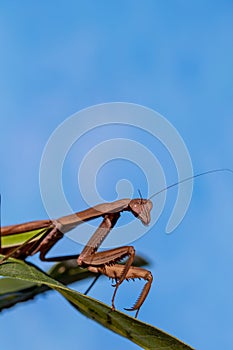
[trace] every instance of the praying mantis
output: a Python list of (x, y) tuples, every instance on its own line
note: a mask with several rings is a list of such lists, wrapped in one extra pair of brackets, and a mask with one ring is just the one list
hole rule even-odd
[[(118, 288), (125, 279), (131, 279), (140, 278), (144, 279), (146, 283), (137, 301), (132, 308), (126, 310), (131, 311), (135, 310), (137, 315), (141, 306), (145, 300), (150, 289), (153, 278), (151, 272), (143, 268), (132, 266), (136, 252), (132, 246), (125, 246), (108, 250), (103, 252), (97, 252), (98, 248), (118, 221), (121, 213), (125, 211), (129, 211), (145, 225), (150, 224), (150, 212), (152, 208), (152, 201), (140, 198), (137, 199), (124, 199), (109, 203), (99, 204), (91, 208), (78, 212), (74, 214), (62, 217), (56, 220), (43, 220), (30, 222), (17, 225), (6, 226), (1, 228), (1, 237), (2, 245), (0, 249), (0, 253), (7, 256), (1, 260), (6, 260), (9, 256), (21, 259), (24, 259), (39, 252), (41, 261), (59, 261), (71, 258), (70, 256), (47, 258), (46, 255), (56, 242), (62, 238), (64, 234), (82, 223), (96, 218), (103, 217), (103, 220), (93, 235), (89, 240), (79, 256), (76, 256), (78, 265), (87, 269), (91, 272), (98, 274), (103, 274), (116, 281), (115, 288), (112, 299), (112, 310), (116, 310), (114, 302)], [(20, 239), (17, 243), (11, 244), (12, 239), (16, 237)], [(124, 265), (118, 263), (126, 257), (129, 257)]]
[[(150, 213), (153, 205), (151, 199), (160, 193), (172, 187), (199, 176), (219, 171), (229, 171), (233, 173), (231, 169), (217, 169), (201, 173), (188, 178), (184, 179), (169, 186), (152, 195), (149, 199), (138, 198), (134, 199), (123, 199), (113, 202), (100, 204), (82, 211), (53, 220), (40, 220), (21, 224), (2, 227), (1, 230), (0, 253), (6, 256), (0, 262), (1, 263), (9, 257), (14, 257), (20, 259), (24, 259), (39, 252), (41, 261), (60, 261), (75, 257), (69, 256), (46, 258), (48, 252), (63, 236), (67, 232), (81, 224), (96, 218), (102, 217), (103, 219), (101, 223), (80, 254), (75, 256), (80, 267), (87, 268), (89, 271), (98, 275), (102, 274), (116, 281), (115, 288), (112, 298), (112, 310), (115, 310), (115, 299), (118, 288), (124, 280), (137, 279), (142, 279), (146, 281), (139, 297), (133, 306), (124, 310), (136, 311), (136, 317), (150, 290), (153, 279), (151, 272), (143, 268), (132, 266), (135, 255), (135, 250), (133, 246), (124, 246), (101, 252), (97, 251), (100, 246), (111, 230), (116, 224), (122, 212), (129, 211), (145, 225), (149, 225), (151, 217)], [(127, 258), (126, 264), (120, 264), (120, 260)]]

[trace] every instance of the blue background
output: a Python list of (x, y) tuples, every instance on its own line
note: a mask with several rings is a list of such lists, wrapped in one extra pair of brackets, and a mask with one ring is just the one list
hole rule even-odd
[[(1, 77), (0, 82), (1, 148), (1, 167), (2, 221), (3, 225), (47, 217), (41, 200), (38, 176), (40, 161), (44, 146), (54, 129), (70, 115), (85, 107), (105, 102), (120, 101), (141, 104), (156, 110), (167, 118), (181, 134), (189, 150), (196, 173), (215, 168), (225, 167), (232, 168), (233, 124), (232, 96), (233, 88), (233, 49), (232, 45), (233, 23), (233, 1), (179, 1), (86, 1), (56, 1), (44, 2), (18, 1), (0, 2), (0, 13)], [(137, 251), (147, 257), (152, 263), (150, 268), (154, 276), (154, 282), (150, 293), (138, 317), (172, 334), (199, 349), (232, 349), (233, 343), (232, 325), (233, 321), (232, 227), (233, 177), (227, 173), (219, 173), (198, 179), (195, 183), (193, 198), (188, 213), (173, 235), (164, 234), (167, 220), (173, 204), (176, 190), (169, 192), (166, 210), (154, 229), (134, 244)], [(137, 346), (103, 328), (79, 314), (58, 294), (52, 292), (33, 301), (3, 312), (0, 319), (1, 347), (9, 349), (56, 349), (71, 348), (100, 349), (104, 346), (113, 349), (137, 349)], [(132, 283), (122, 287), (117, 300), (117, 307), (129, 306), (141, 287)], [(110, 304), (112, 289), (108, 280), (104, 278), (92, 289), (91, 296)], [(63, 181), (72, 204), (79, 210), (73, 189), (77, 167), (70, 164)], [(81, 247), (65, 239), (63, 243), (54, 249), (54, 254), (80, 251)], [(171, 184), (176, 179), (168, 158), (164, 163), (164, 170)], [(127, 166), (123, 175), (134, 183), (138, 177)], [(114, 184), (103, 175), (104, 183), (111, 193)], [(85, 283), (76, 285), (78, 290), (85, 291)], [(113, 166), (113, 179), (116, 173)]]

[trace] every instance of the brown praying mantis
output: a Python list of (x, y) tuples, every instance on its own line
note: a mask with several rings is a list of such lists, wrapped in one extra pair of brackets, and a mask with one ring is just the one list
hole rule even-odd
[[(139, 297), (132, 307), (124, 310), (132, 311), (136, 311), (136, 317), (150, 290), (153, 278), (151, 272), (143, 268), (132, 266), (135, 254), (135, 250), (133, 246), (124, 246), (101, 252), (96, 252), (111, 230), (116, 224), (122, 212), (129, 211), (145, 225), (149, 225), (152, 206), (151, 198), (172, 187), (202, 175), (220, 171), (229, 171), (233, 173), (231, 169), (216, 169), (195, 175), (175, 183), (165, 188), (154, 194), (148, 199), (139, 198), (135, 199), (124, 199), (109, 203), (99, 204), (91, 208), (54, 220), (40, 220), (16, 225), (6, 226), (1, 228), (0, 253), (6, 256), (0, 262), (1, 263), (9, 257), (14, 257), (20, 259), (24, 259), (39, 252), (41, 261), (58, 261), (70, 259), (75, 257), (79, 266), (86, 268), (90, 271), (99, 275), (102, 274), (116, 281), (115, 288), (112, 298), (112, 310), (115, 310), (115, 297), (118, 289), (124, 280), (137, 279), (144, 279), (146, 282)], [(100, 217), (104, 217), (101, 223), (82, 251), (80, 255), (47, 258), (46, 254), (64, 234), (82, 223)], [(124, 265), (119, 263), (123, 258), (128, 258)]]

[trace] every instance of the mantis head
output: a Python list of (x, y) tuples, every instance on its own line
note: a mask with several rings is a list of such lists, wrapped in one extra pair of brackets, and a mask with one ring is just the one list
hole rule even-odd
[(139, 218), (144, 225), (148, 225), (150, 222), (150, 212), (152, 208), (153, 205), (151, 201), (146, 199), (138, 198), (136, 199), (132, 199), (129, 204), (129, 210), (132, 212), (135, 217)]

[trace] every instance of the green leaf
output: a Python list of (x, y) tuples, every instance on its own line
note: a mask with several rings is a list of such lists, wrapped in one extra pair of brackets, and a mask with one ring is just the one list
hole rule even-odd
[[(19, 302), (25, 302), (35, 297), (39, 294), (44, 293), (51, 290), (51, 288), (45, 285), (39, 285), (36, 283), (20, 280), (13, 278), (6, 277), (0, 279), (0, 313), (3, 309), (12, 307)], [(77, 259), (70, 259), (54, 264), (47, 273), (51, 277), (66, 285), (85, 279), (92, 277), (96, 277), (96, 274), (92, 273), (86, 269), (80, 268), (77, 264)], [(145, 266), (149, 264), (147, 260), (141, 256), (136, 255), (132, 266), (139, 266), (137, 267)]]
[(125, 337), (145, 349), (160, 349), (162, 348), (168, 350), (192, 349), (192, 348), (164, 332), (148, 324), (144, 323), (121, 312), (117, 311), (112, 311), (110, 307), (92, 298), (88, 297), (68, 288), (64, 285), (33, 266), (17, 259), (10, 258), (0, 266), (0, 275), (9, 277), (24, 281), (35, 283), (41, 285), (45, 285), (59, 292), (83, 314), (101, 324), (105, 327), (120, 335)]
[(2, 234), (1, 239), (1, 243), (2, 247), (6, 248), (9, 247), (15, 247), (23, 244), (27, 241), (33, 241), (33, 238), (39, 239), (40, 238), (44, 235), (45, 231), (45, 228), (41, 228), (43, 229), (32, 230), (32, 231), (23, 232), (19, 234), (11, 234), (3, 236)]
[[(39, 294), (49, 291), (51, 291), (51, 288), (45, 285), (41, 285), (33, 282), (30, 282), (13, 278), (5, 277), (0, 279), (0, 311), (4, 310), (3, 309), (12, 307), (19, 302), (24, 302), (32, 299)], [(95, 276), (97, 276), (90, 272), (86, 269), (81, 269), (77, 264), (76, 259), (72, 259), (57, 263), (47, 272), (51, 277), (66, 285), (75, 282), (88, 278)], [(143, 263), (143, 260), (137, 259), (138, 263)]]

